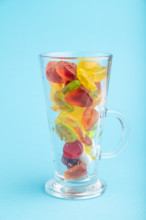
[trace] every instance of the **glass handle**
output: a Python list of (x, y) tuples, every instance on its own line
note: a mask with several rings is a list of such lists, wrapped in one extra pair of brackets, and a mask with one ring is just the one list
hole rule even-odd
[(120, 124), (122, 128), (122, 132), (121, 137), (119, 141), (116, 145), (111, 152), (101, 152), (100, 154), (100, 158), (103, 159), (112, 158), (117, 156), (126, 148), (128, 141), (130, 128), (129, 130), (129, 123), (125, 116), (121, 113), (117, 111), (111, 110), (106, 110), (106, 112), (105, 116), (108, 117), (108, 116), (116, 118), (120, 123)]

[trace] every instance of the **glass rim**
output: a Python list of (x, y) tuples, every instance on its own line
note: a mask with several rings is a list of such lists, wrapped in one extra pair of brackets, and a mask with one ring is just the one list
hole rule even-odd
[(64, 51), (66, 52), (55, 52), (43, 53), (39, 55), (42, 58), (59, 59), (77, 59), (81, 60), (85, 59), (89, 60), (90, 59), (102, 59), (111, 60), (113, 56), (111, 53), (107, 53), (94, 51), (82, 51), (70, 52)]

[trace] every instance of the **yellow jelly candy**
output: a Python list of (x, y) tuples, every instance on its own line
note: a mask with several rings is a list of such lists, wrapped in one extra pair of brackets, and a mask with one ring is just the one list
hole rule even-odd
[(54, 95), (56, 91), (53, 86), (51, 86), (50, 91), (50, 98), (51, 102), (54, 102)]
[(91, 77), (94, 82), (98, 82), (104, 80), (106, 76), (107, 71), (106, 67), (102, 66), (97, 66), (97, 67), (93, 69), (88, 71), (88, 73)]
[(80, 61), (79, 63), (78, 61), (78, 66), (85, 69), (85, 70), (89, 70), (94, 68), (98, 66), (100, 64), (96, 61)]
[(85, 109), (86, 108), (74, 106), (74, 110), (73, 111), (68, 113), (68, 116), (70, 116), (76, 119), (78, 122), (79, 123), (82, 125), (82, 115)]
[(62, 90), (64, 88), (65, 84), (61, 84), (50, 82), (49, 82), (56, 91)]
[(81, 68), (77, 68), (77, 77), (82, 85), (87, 89), (91, 91), (93, 91), (97, 89), (96, 85), (91, 77), (86, 70), (85, 70)]

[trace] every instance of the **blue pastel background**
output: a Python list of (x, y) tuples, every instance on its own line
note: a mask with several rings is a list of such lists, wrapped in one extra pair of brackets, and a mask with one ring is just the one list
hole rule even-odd
[[(0, 0), (0, 220), (25, 220), (62, 219), (67, 220), (82, 219), (87, 220), (91, 219), (106, 220), (108, 219), (117, 220), (146, 220), (146, 211), (145, 207), (146, 201), (146, 177), (145, 172), (146, 164), (145, 160), (146, 156), (146, 122), (145, 118), (146, 106), (145, 92), (146, 82), (145, 61), (146, 63), (146, 18), (146, 0), (122, 0), (118, 1), (110, 0), (105, 0), (101, 1), (95, 0), (57, 0), (27, 0), (23, 1), (15, 0)], [(106, 192), (102, 197), (83, 201), (60, 200), (46, 195), (44, 191), (44, 184), (52, 175), (51, 160), (49, 143), (47, 119), (38, 56), (41, 52), (56, 51), (76, 51), (79, 50), (95, 50), (107, 52), (112, 52), (114, 56), (113, 61), (107, 106), (110, 108), (119, 110), (127, 116), (131, 124), (131, 134), (130, 141), (126, 150), (118, 157), (114, 159), (104, 160), (100, 162), (99, 172), (102, 178), (106, 180), (108, 187)], [(105, 138), (103, 143), (108, 145), (108, 138)]]

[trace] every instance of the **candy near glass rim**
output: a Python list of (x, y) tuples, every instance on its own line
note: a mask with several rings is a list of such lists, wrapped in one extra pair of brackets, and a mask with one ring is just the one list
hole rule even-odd
[(87, 60), (91, 60), (89, 59), (95, 60), (93, 59), (98, 60), (96, 59), (105, 60), (111, 60), (113, 56), (111, 53), (105, 53), (93, 51), (87, 52), (89, 51), (81, 51), (77, 52), (52, 52), (40, 54), (40, 57), (44, 58), (55, 59), (61, 59), (66, 60), (70, 59)]

